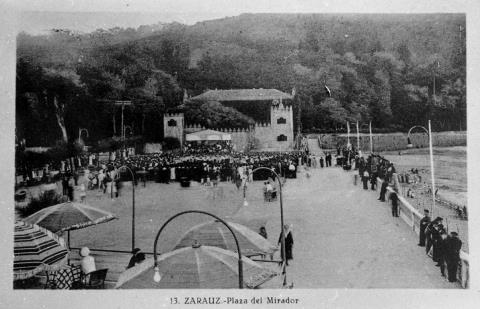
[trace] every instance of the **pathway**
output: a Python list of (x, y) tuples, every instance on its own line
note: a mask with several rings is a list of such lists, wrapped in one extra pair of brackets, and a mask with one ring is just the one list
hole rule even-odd
[(392, 217), (388, 205), (377, 200), (378, 193), (364, 190), (359, 186), (353, 186), (353, 172), (346, 172), (338, 168), (310, 169), (311, 179), (300, 174), (297, 181), (288, 182), (285, 194), (285, 217), (288, 222), (293, 224), (294, 248), (294, 259), (287, 269), (288, 282), (294, 282), (295, 288), (459, 288), (457, 284), (448, 283), (440, 274), (439, 268), (434, 266), (434, 262), (426, 256), (423, 248), (417, 246), (417, 237), (401, 219)]

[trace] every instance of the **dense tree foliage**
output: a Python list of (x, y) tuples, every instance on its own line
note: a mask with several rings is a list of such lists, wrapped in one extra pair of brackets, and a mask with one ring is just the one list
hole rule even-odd
[(184, 113), (186, 119), (192, 124), (199, 124), (208, 128), (229, 128), (233, 127), (240, 128), (247, 128), (254, 123), (253, 119), (239, 112), (235, 108), (224, 106), (218, 102), (202, 102), (190, 101), (185, 104), (182, 110)]
[[(300, 112), (303, 131), (327, 131), (344, 130), (346, 121), (372, 122), (374, 128), (384, 130), (406, 130), (414, 124), (424, 124), (431, 118), (435, 130), (466, 130), (466, 86), (465, 15), (457, 14), (394, 15), (316, 14), (245, 14), (235, 17), (198, 23), (192, 26), (176, 24), (162, 25), (150, 33), (145, 28), (100, 30), (87, 34), (79, 34), (66, 30), (54, 30), (50, 35), (33, 36), (23, 33), (18, 35), (17, 90), (17, 137), (27, 139), (27, 145), (54, 145), (56, 140), (72, 140), (77, 138), (79, 128), (88, 128), (90, 142), (121, 135), (121, 107), (113, 102), (120, 100), (133, 102), (124, 109), (124, 122), (133, 132), (148, 141), (159, 141), (162, 137), (162, 113), (180, 108), (185, 112), (187, 123), (198, 123), (208, 127), (246, 127), (253, 121), (240, 113), (216, 103), (183, 103), (185, 94), (196, 95), (208, 89), (259, 88), (274, 88), (287, 92), (296, 89), (294, 113)], [(258, 113), (265, 112), (260, 106)]]

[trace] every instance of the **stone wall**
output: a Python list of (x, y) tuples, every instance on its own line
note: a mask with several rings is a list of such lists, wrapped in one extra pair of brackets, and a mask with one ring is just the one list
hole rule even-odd
[(162, 151), (162, 145), (159, 143), (145, 143), (144, 147), (143, 152), (147, 154), (150, 153), (158, 153)]
[(184, 129), (184, 133), (187, 134), (188, 134), (204, 130), (206, 130), (206, 128), (205, 127), (198, 124), (191, 124), (193, 125), (188, 124), (190, 125), (185, 125)]
[[(385, 134), (373, 134), (373, 147), (375, 152), (383, 151), (407, 149), (407, 133), (387, 133)], [(465, 131), (452, 132), (454, 131), (450, 131), (448, 132), (434, 132), (433, 134), (432, 142), (434, 146), (446, 147), (451, 146), (466, 146), (467, 134)], [(317, 135), (310, 135), (309, 137), (318, 138), (322, 147), (322, 148), (331, 149), (335, 148), (339, 145), (347, 145), (347, 134), (319, 134)], [(428, 147), (428, 135), (425, 133), (412, 133), (410, 136), (414, 148), (419, 148)], [(360, 149), (363, 151), (370, 151), (370, 139), (368, 134), (360, 134)], [(350, 143), (355, 147), (357, 147), (357, 139), (356, 134), (350, 134)]]
[(227, 133), (231, 134), (232, 140), (233, 145), (235, 145), (235, 150), (238, 151), (243, 151), (243, 152), (247, 151), (250, 143), (250, 131), (248, 130), (241, 130), (239, 131), (229, 132)]
[(252, 147), (256, 150), (262, 151), (269, 150), (274, 148), (274, 146), (272, 138), (272, 129), (270, 124), (268, 123), (257, 123), (255, 126), (253, 140), (254, 138), (254, 143), (253, 141), (254, 147)]

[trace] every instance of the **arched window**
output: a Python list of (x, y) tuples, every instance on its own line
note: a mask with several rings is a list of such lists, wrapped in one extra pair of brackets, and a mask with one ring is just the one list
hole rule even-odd
[(168, 126), (170, 127), (174, 127), (177, 126), (177, 123), (174, 119), (170, 119), (168, 122)]
[(277, 124), (286, 124), (286, 119), (282, 117), (281, 117), (277, 119)]
[(283, 134), (282, 134), (277, 137), (277, 141), (287, 141), (287, 136)]

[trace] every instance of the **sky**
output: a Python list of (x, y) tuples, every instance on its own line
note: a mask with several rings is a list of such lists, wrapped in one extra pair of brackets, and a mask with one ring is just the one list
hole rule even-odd
[(98, 28), (127, 27), (137, 27), (141, 25), (175, 21), (186, 24), (193, 24), (200, 21), (239, 15), (243, 13), (259, 13), (263, 12), (284, 13), (334, 13), (338, 12), (373, 13), (386, 13), (465, 12), (465, 3), (470, 1), (458, 0), (407, 0), (397, 1), (375, 0), (345, 0), (339, 1), (315, 0), (195, 0), (87, 0), (6, 0), (7, 5), (19, 13), (17, 20), (17, 27), (19, 31), (25, 31), (31, 33), (40, 33), (52, 28), (66, 28), (83, 32), (93, 31)]

